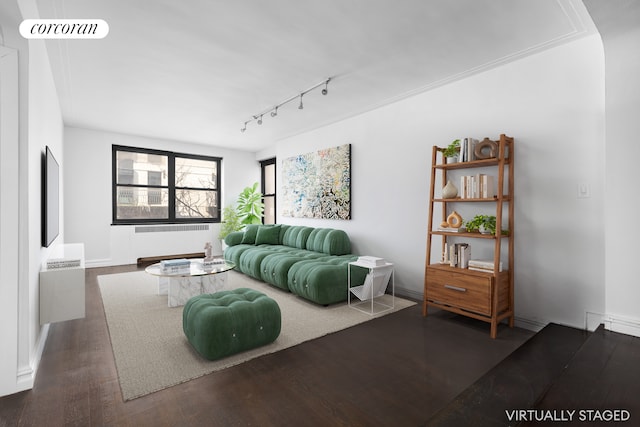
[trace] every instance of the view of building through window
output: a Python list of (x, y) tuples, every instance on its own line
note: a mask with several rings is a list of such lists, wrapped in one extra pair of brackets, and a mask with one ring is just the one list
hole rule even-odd
[(161, 222), (176, 222), (200, 220), (211, 222), (219, 221), (220, 216), (219, 199), (219, 172), (221, 159), (217, 158), (173, 153), (128, 147), (113, 146), (114, 175), (114, 223)]

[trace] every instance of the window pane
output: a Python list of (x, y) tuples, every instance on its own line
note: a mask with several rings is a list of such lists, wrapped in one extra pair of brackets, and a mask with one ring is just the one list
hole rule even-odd
[(117, 200), (116, 219), (121, 220), (160, 219), (168, 219), (168, 190), (166, 189), (131, 187), (117, 187)]
[(124, 151), (118, 151), (116, 160), (117, 164), (117, 184), (161, 185), (168, 186), (168, 156), (144, 153), (140, 153)]
[(269, 164), (264, 167), (264, 175), (265, 179), (264, 186), (264, 194), (275, 194), (276, 190), (275, 185), (275, 164)]
[(265, 206), (264, 211), (263, 224), (275, 224), (275, 196), (266, 196), (263, 198)]
[(218, 208), (217, 193), (214, 191), (176, 189), (176, 218), (219, 218)]
[(217, 177), (217, 162), (205, 160), (175, 157), (175, 183), (176, 187), (199, 188), (216, 189)]

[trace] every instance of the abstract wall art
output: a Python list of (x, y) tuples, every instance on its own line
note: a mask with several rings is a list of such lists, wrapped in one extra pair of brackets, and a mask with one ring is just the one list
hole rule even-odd
[(283, 194), (282, 198), (283, 216), (303, 218), (336, 219), (347, 220), (351, 219), (351, 144), (347, 144), (325, 149), (284, 159), (282, 164)]

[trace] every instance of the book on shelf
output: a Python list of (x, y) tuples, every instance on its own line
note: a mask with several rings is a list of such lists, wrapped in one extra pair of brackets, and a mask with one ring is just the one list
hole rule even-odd
[(456, 243), (449, 245), (445, 245), (445, 250), (443, 254), (443, 259), (441, 264), (449, 264), (450, 267), (467, 268), (469, 261), (471, 257), (471, 246), (467, 243)]
[(463, 162), (471, 161), (475, 160), (474, 150), (475, 152), (475, 146), (478, 142), (478, 140), (473, 138), (462, 138), (460, 144), (460, 161)]
[(460, 176), (460, 199), (479, 198), (494, 198), (496, 194), (495, 187), (495, 181), (493, 176), (484, 174), (478, 174), (471, 176)]
[(461, 244), (456, 244), (458, 253), (458, 263), (457, 267), (462, 268), (467, 268), (470, 259), (471, 253), (471, 249), (469, 244), (465, 243), (459, 243)]
[[(491, 260), (474, 260), (470, 259), (468, 263), (468, 268), (471, 270), (481, 271), (494, 272), (494, 262)], [(503, 268), (503, 263), (499, 261), (498, 270), (501, 273)]]
[(494, 177), (490, 175), (484, 175), (484, 173), (481, 177), (480, 186), (480, 198), (492, 198), (496, 196), (496, 191), (495, 186)]
[(459, 233), (463, 233), (467, 231), (465, 227), (453, 228), (455, 227), (438, 227), (437, 231), (442, 232)]

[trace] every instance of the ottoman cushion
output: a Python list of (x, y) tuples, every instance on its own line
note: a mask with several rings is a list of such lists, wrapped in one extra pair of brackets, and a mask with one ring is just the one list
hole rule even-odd
[(262, 293), (248, 288), (237, 289), (196, 296), (187, 301), (183, 310), (183, 330), (190, 344), (204, 357), (210, 360), (216, 360), (240, 352), (271, 343), (279, 336), (281, 328), (281, 314), (280, 309), (276, 302)]

